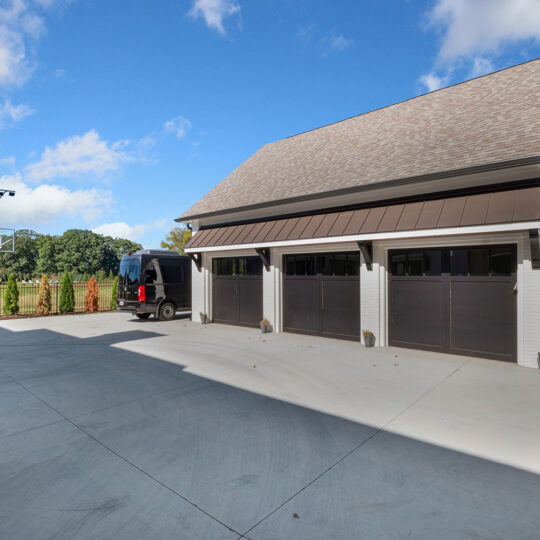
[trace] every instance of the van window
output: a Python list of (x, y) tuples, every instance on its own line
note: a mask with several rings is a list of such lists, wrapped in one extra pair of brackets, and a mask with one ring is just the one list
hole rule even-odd
[(184, 279), (183, 274), (183, 267), (180, 261), (162, 260), (160, 262), (161, 269), (163, 274), (163, 278), (165, 283), (183, 283)]
[(121, 261), (120, 266), (119, 274), (123, 280), (124, 283), (128, 285), (136, 284), (138, 281), (139, 272), (139, 268), (140, 268), (138, 259), (125, 259)]
[(153, 262), (151, 261), (150, 261), (146, 263), (143, 275), (144, 283), (145, 285), (149, 285), (154, 284), (154, 283), (157, 279), (157, 273)]

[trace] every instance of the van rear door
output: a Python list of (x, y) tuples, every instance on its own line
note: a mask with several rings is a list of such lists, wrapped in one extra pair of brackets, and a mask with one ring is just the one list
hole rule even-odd
[(118, 288), (118, 298), (128, 303), (138, 302), (138, 294), (140, 267), (141, 262), (139, 257), (127, 256), (122, 258), (120, 265)]

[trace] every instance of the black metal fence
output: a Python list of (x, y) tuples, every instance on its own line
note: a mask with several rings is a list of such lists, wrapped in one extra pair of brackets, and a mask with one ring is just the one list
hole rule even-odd
[[(36, 305), (38, 301), (39, 293), (39, 283), (17, 283), (19, 295), (18, 304), (19, 308), (17, 314), (24, 315), (32, 315), (36, 314)], [(113, 284), (112, 280), (103, 282), (98, 282), (98, 311), (110, 311)], [(75, 301), (75, 312), (80, 313), (86, 311), (85, 302), (85, 298), (87, 290), (87, 282), (78, 282), (73, 284)], [(55, 314), (59, 313), (60, 283), (50, 283), (51, 297), (51, 314)], [(0, 284), (0, 318), (4, 313), (4, 300), (6, 292), (7, 282)]]

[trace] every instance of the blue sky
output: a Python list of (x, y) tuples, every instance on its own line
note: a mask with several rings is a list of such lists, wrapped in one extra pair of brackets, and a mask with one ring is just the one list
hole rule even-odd
[(0, 0), (0, 188), (17, 189), (17, 197), (0, 199), (0, 227), (32, 228), (42, 233), (60, 233), (72, 226), (135, 239), (148, 247), (157, 247), (178, 216), (263, 144), (540, 56), (540, 0), (327, 1), (317, 0), (117, 0)]

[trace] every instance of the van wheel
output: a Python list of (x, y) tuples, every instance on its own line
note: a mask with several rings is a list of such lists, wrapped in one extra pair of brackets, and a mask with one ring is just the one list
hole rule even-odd
[(149, 318), (151, 314), (149, 313), (135, 313), (136, 317), (139, 319), (145, 320)]
[(176, 308), (174, 304), (170, 302), (165, 302), (160, 306), (158, 316), (159, 320), (164, 321), (168, 321), (174, 319), (176, 312)]

